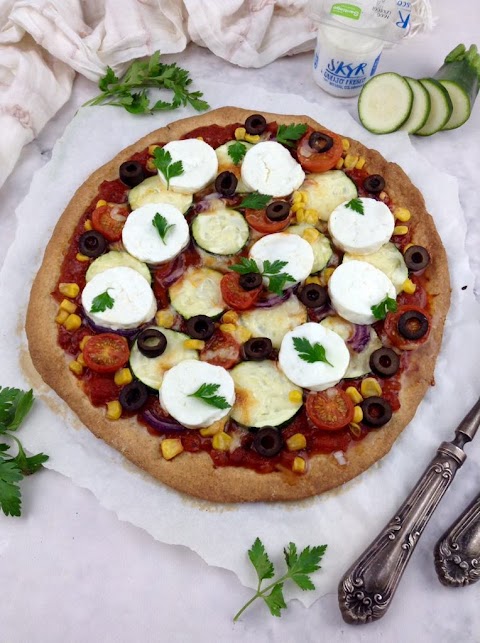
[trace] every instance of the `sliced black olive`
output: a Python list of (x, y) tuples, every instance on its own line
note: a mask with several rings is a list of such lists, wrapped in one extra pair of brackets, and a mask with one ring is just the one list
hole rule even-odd
[(240, 287), (244, 290), (249, 291), (257, 288), (261, 286), (263, 282), (262, 277), (259, 273), (248, 273), (240, 276), (239, 283)]
[(314, 132), (310, 135), (308, 145), (318, 153), (326, 152), (332, 148), (334, 142), (332, 137), (322, 132)]
[(285, 220), (288, 216), (290, 212), (290, 204), (286, 201), (274, 201), (267, 206), (266, 210), (266, 214), (267, 218), (273, 221), (281, 221)]
[(189, 336), (194, 339), (205, 340), (209, 339), (213, 334), (215, 330), (214, 322), (206, 315), (196, 315), (187, 320), (186, 325), (186, 330)]
[(98, 257), (106, 251), (108, 245), (104, 236), (96, 230), (91, 230), (83, 233), (79, 239), (79, 252), (84, 255), (93, 258)]
[(301, 290), (299, 294), (299, 298), (302, 303), (309, 308), (315, 308), (323, 306), (327, 301), (328, 297), (327, 293), (327, 289), (323, 287), (318, 284), (312, 283), (304, 286)]
[(140, 352), (145, 356), (149, 358), (154, 358), (163, 354), (167, 346), (167, 340), (164, 334), (159, 330), (152, 328), (148, 328), (139, 333), (137, 340), (137, 346)]
[(257, 135), (262, 134), (265, 130), (267, 125), (266, 120), (261, 114), (255, 114), (248, 117), (245, 122), (245, 129), (248, 134), (253, 135)]
[(428, 332), (429, 326), (429, 322), (426, 316), (419, 311), (411, 310), (403, 313), (399, 318), (397, 324), (398, 332), (405, 338), (411, 340), (417, 340), (422, 338)]
[(255, 361), (267, 359), (271, 354), (273, 347), (271, 340), (265, 337), (258, 337), (247, 340), (242, 346), (244, 358), (247, 360)]
[(222, 195), (228, 197), (233, 196), (237, 187), (238, 182), (237, 177), (233, 173), (228, 171), (224, 171), (219, 174), (216, 179), (215, 184), (215, 190)]
[(278, 430), (272, 427), (264, 427), (257, 432), (253, 441), (253, 447), (257, 452), (260, 455), (268, 458), (273, 457), (281, 451), (284, 443), (281, 435)]
[(392, 376), (398, 371), (400, 363), (400, 358), (396, 352), (389, 348), (382, 347), (376, 350), (371, 354), (369, 362), (371, 370), (380, 377), (384, 378)]
[(404, 254), (404, 259), (407, 267), (410, 271), (414, 272), (422, 270), (427, 267), (430, 262), (430, 256), (426, 248), (418, 245), (414, 245), (409, 247)]
[(367, 176), (363, 182), (363, 186), (366, 191), (373, 193), (379, 193), (384, 189), (385, 185), (385, 181), (382, 176), (377, 174)]
[(145, 384), (137, 380), (135, 380), (122, 388), (119, 395), (119, 400), (122, 407), (124, 409), (131, 412), (138, 411), (146, 402), (148, 398), (148, 390)]
[(129, 187), (134, 187), (139, 184), (144, 180), (145, 176), (144, 171), (142, 166), (139, 162), (135, 161), (128, 161), (121, 164), (119, 170), (119, 175), (120, 179), (123, 183)]
[(389, 403), (382, 397), (373, 396), (365, 399), (361, 404), (361, 406), (363, 413), (363, 422), (369, 426), (377, 428), (386, 424), (392, 418), (392, 409)]

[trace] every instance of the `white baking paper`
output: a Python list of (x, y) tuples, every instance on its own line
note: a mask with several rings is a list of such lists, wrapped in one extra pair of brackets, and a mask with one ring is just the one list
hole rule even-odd
[[(18, 223), (17, 233), (0, 275), (1, 327), (0, 359), (2, 364), (0, 385), (33, 386), (38, 400), (22, 431), (22, 439), (29, 451), (44, 451), (51, 456), (46, 466), (71, 478), (75, 483), (92, 491), (102, 505), (116, 512), (119, 518), (140, 526), (161, 542), (185, 545), (200, 555), (207, 563), (233, 570), (245, 585), (253, 587), (257, 584), (245, 552), (258, 535), (276, 562), (280, 561), (282, 549), (290, 540), (300, 546), (328, 543), (321, 573), (315, 574), (316, 592), (290, 592), (308, 606), (322, 594), (335, 591), (340, 577), (396, 509), (433, 455), (436, 447), (444, 439), (450, 439), (454, 428), (480, 392), (478, 360), (479, 310), (473, 298), (473, 279), (465, 252), (466, 224), (459, 204), (456, 178), (439, 172), (415, 151), (404, 133), (379, 138), (367, 133), (345, 112), (324, 109), (295, 95), (271, 94), (247, 86), (205, 83), (205, 94), (212, 107), (235, 105), (251, 109), (309, 115), (335, 131), (347, 134), (382, 152), (387, 159), (398, 162), (422, 191), (447, 250), (451, 272), (452, 301), (435, 375), (436, 385), (429, 390), (414, 419), (394, 445), (392, 452), (368, 471), (340, 489), (306, 501), (291, 503), (228, 505), (212, 504), (188, 498), (154, 481), (89, 432), (58, 397), (42, 383), (29, 364), (24, 327), (25, 312), (31, 283), (56, 221), (76, 189), (94, 169), (111, 159), (118, 151), (150, 131), (193, 112), (187, 109), (154, 117), (134, 117), (120, 110), (104, 107), (81, 109), (54, 148), (51, 161), (34, 176), (30, 192), (17, 211)], [(479, 453), (472, 448), (470, 472), (480, 480)]]

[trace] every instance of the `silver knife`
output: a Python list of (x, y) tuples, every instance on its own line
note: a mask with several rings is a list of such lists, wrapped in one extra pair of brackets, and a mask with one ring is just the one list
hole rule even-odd
[(340, 582), (338, 590), (339, 603), (343, 618), (347, 623), (360, 624), (377, 620), (384, 616), (390, 605), (400, 580), (418, 541), (435, 509), (458, 471), (467, 457), (462, 447), (473, 439), (480, 425), (480, 398), (456, 429), (455, 436), (451, 442), (442, 442), (435, 456), (407, 498), (392, 519), (346, 573)]

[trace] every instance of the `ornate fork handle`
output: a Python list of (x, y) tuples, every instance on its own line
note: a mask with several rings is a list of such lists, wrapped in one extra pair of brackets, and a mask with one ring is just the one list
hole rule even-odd
[(466, 457), (462, 449), (454, 444), (445, 441), (439, 448), (435, 457), (427, 468), (417, 484), (393, 518), (385, 528), (347, 572), (339, 584), (339, 604), (345, 622), (358, 624), (380, 619), (385, 614), (390, 604), (406, 566), (423, 531), (435, 509)]
[(460, 517), (453, 523), (436, 544), (434, 554), (436, 571), (440, 581), (445, 585), (456, 587), (476, 583), (480, 578), (480, 493), (471, 503)]

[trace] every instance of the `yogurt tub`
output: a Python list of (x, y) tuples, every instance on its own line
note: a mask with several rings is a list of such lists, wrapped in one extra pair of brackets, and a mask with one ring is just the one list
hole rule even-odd
[(318, 25), (317, 45), (314, 56), (313, 73), (316, 83), (327, 92), (338, 97), (350, 97), (358, 95), (366, 81), (376, 73), (384, 44), (382, 40), (329, 25)]

